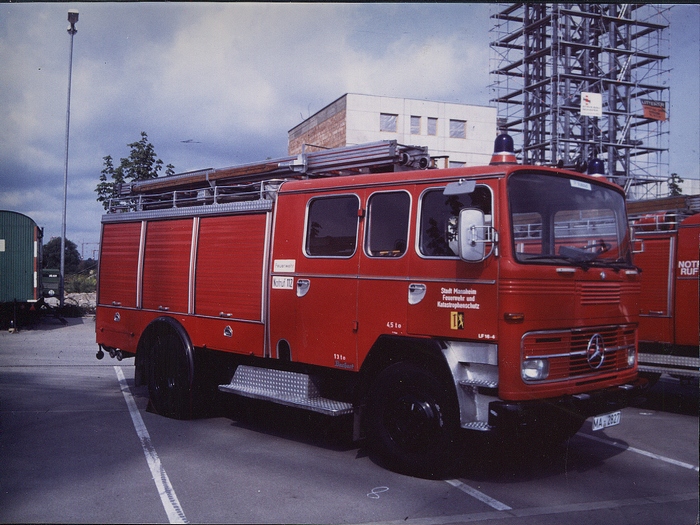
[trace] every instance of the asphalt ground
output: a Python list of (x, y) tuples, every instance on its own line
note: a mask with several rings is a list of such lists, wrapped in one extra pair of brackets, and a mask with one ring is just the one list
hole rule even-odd
[(149, 412), (147, 388), (133, 385), (133, 360), (96, 359), (93, 318), (68, 319), (68, 326), (49, 318), (35, 328), (14, 333), (0, 332), (0, 523), (401, 523), (434, 525), (455, 523), (562, 524), (689, 524), (698, 523), (698, 387), (665, 376), (636, 404), (623, 410), (621, 424), (593, 433), (590, 420), (574, 438), (558, 447), (514, 449), (466, 439), (458, 477), (442, 480), (427, 480), (395, 474), (374, 463), (350, 437), (350, 419), (339, 420), (233, 396), (224, 397), (213, 417), (188, 421), (171, 420)]

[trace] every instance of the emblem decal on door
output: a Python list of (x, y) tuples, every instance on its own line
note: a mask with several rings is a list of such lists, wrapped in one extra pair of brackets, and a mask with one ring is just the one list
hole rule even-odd
[(464, 330), (464, 312), (458, 312), (452, 311), (451, 316), (450, 326), (452, 330)]

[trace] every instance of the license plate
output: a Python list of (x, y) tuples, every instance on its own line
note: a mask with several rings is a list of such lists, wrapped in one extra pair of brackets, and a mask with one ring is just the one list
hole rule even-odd
[(601, 415), (593, 417), (593, 422), (592, 431), (602, 430), (601, 429), (619, 424), (621, 419), (621, 411), (617, 411), (610, 413)]

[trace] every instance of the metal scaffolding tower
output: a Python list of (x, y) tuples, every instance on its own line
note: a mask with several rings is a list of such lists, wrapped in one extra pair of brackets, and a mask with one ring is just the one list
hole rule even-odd
[(595, 157), (605, 160), (607, 175), (625, 188), (631, 200), (666, 195), (668, 176), (668, 120), (670, 71), (667, 66), (669, 44), (668, 31), (669, 5), (643, 4), (564, 4), (519, 3), (498, 5), (492, 13), (491, 65), (492, 93), (498, 108), (499, 127), (513, 136), (522, 162), (579, 166)]

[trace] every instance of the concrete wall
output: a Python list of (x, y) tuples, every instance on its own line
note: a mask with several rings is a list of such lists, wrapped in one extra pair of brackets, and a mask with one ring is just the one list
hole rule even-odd
[[(432, 156), (448, 155), (451, 162), (460, 162), (469, 165), (489, 164), (493, 150), (493, 142), (497, 134), (496, 121), (496, 108), (430, 101), (349, 93), (343, 96), (291, 130), (289, 134), (289, 154), (300, 153), (302, 143), (319, 144), (328, 147), (334, 147), (386, 140), (396, 140), (399, 144), (427, 146)], [(380, 117), (382, 113), (397, 115), (397, 132), (380, 131)], [(465, 121), (465, 138), (450, 138), (450, 119)], [(428, 117), (437, 119), (436, 135), (428, 135)], [(420, 117), (420, 130), (416, 133), (411, 133), (411, 116)]]

